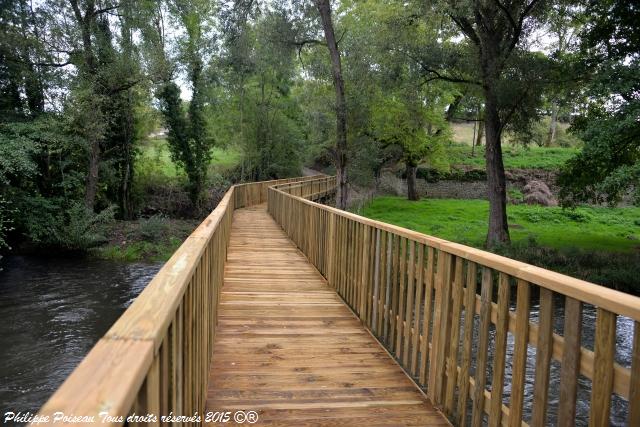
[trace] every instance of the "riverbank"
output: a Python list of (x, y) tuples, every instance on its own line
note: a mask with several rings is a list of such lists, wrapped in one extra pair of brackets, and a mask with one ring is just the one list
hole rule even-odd
[[(605, 208), (589, 207), (566, 210), (556, 207), (547, 207), (524, 205), (508, 205), (512, 246), (496, 249), (497, 253), (535, 265), (623, 291), (640, 295), (640, 208)], [(376, 197), (358, 212), (364, 216), (478, 248), (483, 248), (487, 228), (488, 202), (481, 200), (426, 199), (414, 203), (398, 197)]]
[(174, 219), (161, 215), (155, 215), (148, 218), (129, 221), (117, 221), (109, 225), (105, 231), (107, 242), (103, 245), (89, 250), (89, 255), (95, 258), (102, 259), (132, 262), (136, 261), (153, 262), (162, 262), (167, 260), (190, 234), (201, 221), (197, 219)]

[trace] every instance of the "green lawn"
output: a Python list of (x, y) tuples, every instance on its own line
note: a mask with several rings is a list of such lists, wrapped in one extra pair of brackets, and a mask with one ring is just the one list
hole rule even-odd
[[(513, 205), (508, 207), (511, 239), (515, 242), (533, 239), (541, 246), (559, 249), (577, 248), (583, 250), (611, 252), (634, 252), (640, 248), (640, 208), (596, 208), (586, 207), (573, 210), (564, 210), (558, 207), (544, 207), (524, 205)], [(488, 202), (481, 200), (432, 199), (413, 202), (397, 197), (379, 197), (363, 208), (362, 215), (449, 240), (481, 248), (487, 232)]]
[[(504, 164), (506, 169), (521, 168), (550, 169), (557, 169), (578, 152), (578, 148), (544, 147), (532, 147), (526, 148), (503, 145), (503, 156)], [(476, 147), (475, 156), (471, 156), (471, 146), (463, 144), (452, 144), (445, 149), (451, 165), (462, 165), (473, 166), (479, 168), (485, 168), (484, 147)]]
[[(182, 170), (176, 167), (171, 158), (168, 144), (165, 138), (153, 138), (142, 144), (140, 156), (138, 164), (141, 167), (167, 177), (175, 177), (183, 174)], [(236, 148), (223, 148), (215, 147), (211, 150), (212, 160), (208, 169), (212, 172), (219, 172), (228, 170), (233, 168), (239, 164), (241, 154)]]

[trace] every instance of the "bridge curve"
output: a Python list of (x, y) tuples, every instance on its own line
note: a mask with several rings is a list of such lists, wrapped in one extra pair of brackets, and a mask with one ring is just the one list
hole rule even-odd
[(296, 426), (394, 425), (423, 426), (449, 425), (445, 418), (438, 412), (377, 341), (368, 333), (359, 320), (328, 285), (325, 279), (296, 247), (268, 213), (265, 205), (237, 210), (234, 216), (221, 295), (216, 338), (210, 370), (207, 403), (207, 412), (243, 409), (257, 411), (261, 425)]
[[(233, 185), (213, 212), (195, 230), (38, 413), (40, 425), (47, 415), (52, 425), (90, 424), (92, 417), (102, 425), (163, 425), (204, 424), (207, 410), (255, 410), (262, 419), (258, 425), (436, 425), (440, 424), (507, 426), (575, 425), (578, 406), (591, 426), (607, 426), (614, 420), (633, 426), (640, 425), (640, 298), (470, 247), (373, 220), (315, 202), (334, 192), (336, 177), (312, 176)], [(631, 347), (631, 362), (621, 363), (618, 358), (617, 321), (633, 322), (633, 337), (623, 337)], [(179, 420), (128, 418), (142, 414), (185, 416)], [(581, 327), (586, 322), (596, 323), (593, 335), (585, 337)], [(564, 305), (563, 318), (554, 318), (557, 304)], [(53, 414), (62, 414), (69, 418), (54, 421)], [(550, 381), (553, 368), (560, 381)]]

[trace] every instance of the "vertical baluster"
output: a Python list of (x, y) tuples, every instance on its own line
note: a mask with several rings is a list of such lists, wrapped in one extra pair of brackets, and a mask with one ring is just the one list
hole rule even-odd
[(401, 237), (400, 239), (401, 251), (399, 262), (399, 266), (400, 274), (398, 286), (398, 311), (396, 317), (396, 337), (395, 354), (397, 358), (400, 358), (402, 346), (401, 348), (403, 333), (403, 319), (404, 307), (405, 291), (404, 293), (405, 285), (405, 277), (407, 262), (406, 254), (407, 248), (407, 242), (405, 238)]
[(517, 287), (516, 318), (516, 328), (514, 336), (514, 349), (512, 375), (512, 390), (510, 404), (509, 427), (519, 427), (522, 422), (522, 416), (526, 367), (528, 343), (529, 339), (530, 292), (530, 287), (529, 283), (523, 280), (517, 280)]
[(434, 279), (435, 257), (435, 249), (429, 246), (427, 253), (427, 273), (424, 281), (425, 283), (425, 290), (423, 318), (422, 320), (423, 324), (423, 338), (420, 352), (421, 352), (420, 374), (419, 381), (421, 385), (426, 386), (427, 384), (427, 366), (429, 362), (430, 352), (429, 341), (431, 316), (433, 300)]
[(154, 358), (145, 382), (147, 390), (146, 412), (139, 414), (140, 415), (153, 414), (158, 417), (156, 422), (150, 422), (144, 424), (148, 425), (155, 426), (160, 426), (159, 416), (162, 415), (161, 410), (161, 373), (160, 352)]
[(394, 234), (393, 237), (393, 250), (392, 273), (392, 292), (391, 315), (390, 332), (389, 347), (393, 353), (396, 340), (398, 318), (397, 313), (399, 289), (399, 285), (398, 281), (399, 275), (400, 240), (400, 237)]
[(490, 320), (491, 322), (492, 292), (493, 285), (491, 268), (483, 267), (481, 291), (480, 325), (477, 358), (475, 376), (475, 387), (473, 393), (472, 422), (472, 427), (478, 427), (482, 425), (484, 409), (484, 396), (487, 371), (486, 373)]
[(446, 356), (450, 341), (451, 317), (452, 267), (453, 269), (454, 258), (451, 254), (440, 252), (443, 257), (443, 261), (442, 265), (443, 269), (442, 273), (438, 272), (440, 279), (438, 290), (441, 295), (440, 300), (440, 309), (437, 328), (434, 322), (434, 333), (438, 331), (438, 336), (434, 338), (435, 352), (435, 404), (439, 405), (443, 403), (444, 389), (444, 383), (446, 372)]
[(392, 284), (391, 280), (392, 268), (392, 251), (393, 249), (392, 244), (393, 234), (387, 231), (386, 256), (385, 292), (384, 315), (384, 341), (387, 347), (390, 347), (389, 335), (389, 331), (391, 324), (391, 300)]
[(466, 419), (467, 403), (469, 392), (469, 373), (471, 362), (474, 325), (474, 320), (476, 308), (476, 293), (477, 271), (477, 265), (472, 262), (467, 262), (467, 268), (466, 285), (464, 298), (465, 316), (463, 341), (463, 345), (461, 359), (461, 367), (458, 381), (459, 392), (458, 403), (455, 420), (458, 425), (463, 424)]
[(591, 405), (589, 423), (590, 426), (604, 426), (610, 424), (610, 416), (611, 396), (613, 389), (613, 373), (616, 337), (616, 314), (601, 308), (597, 308), (596, 330), (595, 334), (594, 351), (594, 373), (592, 383)]
[(546, 425), (546, 414), (548, 399), (550, 362), (552, 354), (553, 312), (553, 292), (545, 288), (540, 288), (540, 307), (538, 337), (536, 355), (536, 368), (534, 388), (534, 397), (532, 419), (531, 426), (541, 426)]
[(507, 334), (509, 318), (509, 277), (504, 273), (500, 273), (499, 280), (497, 307), (496, 336), (493, 362), (493, 373), (491, 391), (491, 401), (489, 419), (489, 426), (496, 427), (501, 424), (502, 410), (502, 396), (504, 384), (504, 378), (506, 357)]
[(170, 406), (169, 400), (171, 396), (170, 371), (170, 362), (169, 358), (170, 352), (170, 334), (168, 329), (160, 349), (160, 355), (161, 367), (160, 365), (161, 391), (160, 414), (168, 414), (170, 410)]
[(376, 334), (383, 339), (384, 334), (383, 330), (384, 316), (384, 302), (385, 304), (384, 296), (386, 293), (386, 253), (387, 255), (386, 246), (386, 232), (376, 229), (377, 235), (379, 253), (377, 256), (378, 264), (376, 270), (376, 277), (377, 283), (375, 291), (374, 302), (376, 305), (376, 311), (377, 315), (375, 324), (376, 330)]
[(366, 323), (372, 331), (375, 325), (372, 318), (375, 305), (373, 296), (374, 292), (374, 283), (376, 255), (376, 228), (374, 227), (366, 226), (367, 233), (369, 236), (369, 242), (367, 254), (365, 275), (366, 281), (366, 305), (367, 309), (366, 314)]
[(463, 258), (456, 258), (455, 263), (455, 274), (452, 286), (452, 300), (450, 344), (447, 353), (447, 372), (445, 398), (444, 406), (446, 415), (453, 414), (455, 392), (458, 363), (458, 353), (463, 294)]
[[(640, 322), (636, 321), (634, 324), (634, 335), (632, 351), (632, 357), (630, 381), (629, 402), (640, 402)], [(629, 412), (627, 425), (632, 426), (636, 426), (640, 425), (640, 404), (631, 404)]]
[(415, 278), (415, 243), (413, 240), (409, 240), (409, 250), (408, 271), (407, 288), (406, 305), (404, 319), (404, 328), (405, 326), (402, 366), (406, 369), (410, 363), (409, 354), (411, 340), (413, 307)]
[(445, 253), (438, 249), (437, 254), (436, 268), (434, 286), (435, 297), (433, 315), (431, 349), (431, 357), (429, 371), (429, 376), (428, 395), (433, 403), (436, 404), (437, 398), (436, 390), (437, 372), (437, 363), (438, 365), (437, 355), (440, 333), (441, 314), (443, 302), (442, 294), (444, 266)]
[(565, 301), (564, 320), (564, 345), (561, 369), (559, 406), (558, 413), (558, 426), (573, 426), (575, 422), (577, 389), (578, 385), (577, 381), (580, 369), (581, 334), (582, 318), (582, 303), (579, 301), (570, 297), (566, 297)]
[(418, 375), (417, 369), (418, 363), (418, 353), (420, 345), (420, 330), (421, 310), (423, 302), (424, 277), (424, 245), (419, 242), (416, 266), (416, 291), (414, 311), (413, 337), (411, 363), (411, 373), (414, 377)]

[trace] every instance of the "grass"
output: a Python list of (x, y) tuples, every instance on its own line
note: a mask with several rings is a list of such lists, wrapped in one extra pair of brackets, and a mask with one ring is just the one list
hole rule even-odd
[[(640, 208), (620, 208), (584, 207), (573, 210), (564, 210), (558, 207), (545, 207), (525, 205), (512, 205), (507, 208), (512, 242), (522, 242), (534, 240), (541, 246), (559, 249), (577, 248), (585, 250), (628, 253), (640, 250)], [(412, 202), (396, 197), (378, 197), (362, 209), (364, 216), (390, 223), (431, 235), (476, 247), (482, 247), (486, 236), (488, 212), (488, 202), (483, 200), (432, 199)]]
[[(541, 169), (552, 170), (557, 169), (563, 165), (566, 161), (578, 153), (579, 149), (575, 148), (549, 147), (537, 147), (537, 146), (526, 148), (509, 146), (503, 145), (503, 160), (506, 169)], [(485, 169), (484, 146), (476, 147), (474, 156), (471, 155), (471, 147), (463, 144), (452, 144), (446, 148), (446, 151), (451, 165), (459, 165), (472, 166), (476, 168)]]
[[(506, 169), (545, 169), (550, 170), (557, 169), (580, 150), (576, 148), (550, 147), (540, 147), (532, 145), (527, 149), (520, 146), (509, 146), (510, 136), (507, 132), (503, 139), (503, 156)], [(475, 148), (475, 155), (471, 156), (474, 123), (453, 123), (452, 127), (454, 143), (447, 147), (446, 151), (452, 165), (464, 165), (483, 169), (485, 165), (484, 152), (484, 145)], [(564, 130), (569, 126), (564, 123), (559, 123), (559, 127)]]
[[(512, 245), (494, 250), (501, 255), (640, 296), (640, 208), (579, 208), (574, 211), (525, 205), (508, 206)], [(487, 230), (488, 202), (480, 200), (457, 200), (441, 199), (412, 202), (396, 197), (378, 197), (360, 212), (365, 216), (442, 238), (476, 247), (482, 248)]]
[[(168, 143), (165, 138), (151, 138), (141, 145), (141, 150), (140, 157), (138, 162), (139, 168), (143, 168), (158, 175), (172, 178), (184, 175), (184, 172), (172, 162)], [(230, 170), (236, 167), (240, 162), (241, 153), (236, 149), (232, 147), (227, 148), (215, 147), (211, 149), (212, 160), (209, 166), (209, 172), (214, 173), (219, 173)]]

